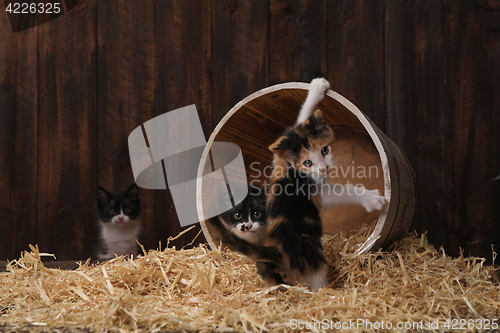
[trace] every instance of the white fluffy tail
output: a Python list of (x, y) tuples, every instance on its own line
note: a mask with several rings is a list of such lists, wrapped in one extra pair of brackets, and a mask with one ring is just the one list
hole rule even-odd
[(312, 115), (316, 109), (316, 108), (319, 103), (324, 97), (326, 92), (330, 87), (329, 83), (326, 79), (322, 78), (317, 78), (312, 80), (310, 86), (307, 98), (303, 104), (296, 123), (297, 125), (302, 123)]

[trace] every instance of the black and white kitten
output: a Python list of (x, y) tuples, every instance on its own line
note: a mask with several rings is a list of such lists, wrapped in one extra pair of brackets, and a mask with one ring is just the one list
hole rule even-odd
[(137, 256), (139, 252), (139, 248), (136, 239), (140, 239), (142, 228), (142, 222), (140, 216), (140, 207), (138, 187), (135, 183), (123, 193), (118, 193), (112, 194), (103, 188), (99, 186), (97, 190), (97, 201), (99, 216), (98, 222), (100, 230), (99, 244), (96, 255), (98, 259), (108, 259), (123, 255), (130, 255)]
[(235, 235), (252, 243), (262, 243), (266, 235), (266, 196), (263, 189), (254, 185), (248, 185), (248, 195), (243, 201), (232, 209), (225, 212), (215, 217), (221, 221)]

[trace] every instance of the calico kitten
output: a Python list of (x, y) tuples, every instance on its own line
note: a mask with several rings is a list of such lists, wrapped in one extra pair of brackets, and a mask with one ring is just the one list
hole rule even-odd
[(227, 246), (233, 248), (256, 261), (258, 271), (266, 285), (273, 285), (284, 283), (292, 285), (305, 284), (316, 290), (327, 285), (327, 266), (321, 242), (322, 228), (319, 210), (321, 206), (321, 197), (311, 194), (310, 188), (315, 185), (314, 179), (304, 172), (297, 168), (296, 161), (305, 143), (312, 144), (319, 140), (323, 140), (330, 135), (331, 130), (327, 125), (320, 113), (316, 113), (304, 124), (300, 124), (285, 132), (269, 149), (275, 153), (274, 166), (266, 208), (268, 228), (266, 238), (263, 245), (253, 244), (238, 237), (223, 227), (222, 223), (215, 223), (216, 231)]
[[(376, 210), (381, 210), (385, 202), (385, 198), (381, 196), (378, 189), (369, 190), (360, 185), (356, 187), (352, 184), (333, 184), (335, 187), (335, 195), (331, 195), (334, 189), (329, 183), (328, 178), (328, 170), (335, 165), (334, 150), (334, 144), (337, 138), (351, 137), (359, 142), (365, 133), (357, 129), (348, 127), (333, 127), (331, 132), (321, 140), (314, 142), (309, 148), (307, 145), (298, 158), (297, 168), (310, 175), (323, 190), (321, 193), (323, 208), (352, 204), (361, 205), (369, 212)], [(329, 82), (323, 78), (317, 78), (311, 81), (307, 98), (302, 107), (296, 122), (296, 126), (302, 124), (307, 125), (316, 109), (317, 106), (324, 97), (326, 92), (330, 87)]]
[[(224, 243), (256, 261), (259, 274), (267, 285), (286, 283), (291, 285), (306, 284), (312, 289), (316, 290), (327, 285), (327, 266), (321, 242), (322, 228), (320, 209), (332, 206), (353, 203), (361, 204), (369, 211), (382, 208), (385, 199), (376, 191), (358, 191), (359, 195), (338, 194), (331, 191), (323, 191), (323, 185), (330, 185), (325, 180), (329, 166), (333, 166), (332, 147), (335, 140), (334, 132), (327, 124), (320, 110), (312, 113), (330, 85), (323, 79), (317, 79), (312, 82), (308, 96), (302, 108), (296, 125), (287, 131), (275, 142), (269, 148), (275, 155), (271, 180), (271, 188), (267, 200), (267, 234), (263, 245), (253, 244), (238, 237), (229, 231), (220, 223), (215, 223), (216, 231)], [(347, 189), (352, 185), (342, 185)]]
[(98, 222), (100, 230), (100, 245), (97, 252), (97, 259), (108, 259), (123, 255), (130, 255), (137, 256), (139, 252), (139, 248), (136, 239), (139, 239), (142, 229), (142, 222), (140, 216), (140, 207), (138, 187), (135, 183), (123, 193), (112, 194), (103, 188), (99, 186), (97, 190), (97, 202), (99, 214)]

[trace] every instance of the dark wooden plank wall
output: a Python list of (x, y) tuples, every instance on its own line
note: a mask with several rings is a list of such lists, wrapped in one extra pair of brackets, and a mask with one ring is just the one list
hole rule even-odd
[[(90, 255), (96, 238), (95, 188), (99, 184), (112, 191), (124, 191), (133, 181), (128, 154), (127, 137), (134, 128), (157, 115), (190, 104), (196, 104), (206, 137), (230, 108), (240, 100), (255, 91), (273, 84), (290, 81), (309, 81), (319, 75), (328, 77), (333, 89), (353, 102), (402, 148), (417, 173), (417, 211), (414, 227), (418, 232), (427, 231), (431, 242), (456, 255), (460, 247), (468, 254), (491, 258), (490, 243), (500, 247), (500, 181), (494, 180), (500, 173), (500, 1), (460, 1), (276, 0), (249, 1), (237, 0), (168, 1), (150, 0), (139, 2), (81, 0), (75, 8), (60, 18), (33, 29), (12, 34), (6, 14), (0, 14), (0, 221), (0, 260), (16, 258), (30, 243), (39, 245), (42, 251), (55, 253), (59, 260), (83, 259)], [(150, 249), (181, 231), (169, 191), (141, 190), (146, 228), (144, 243)], [(179, 248), (193, 239), (199, 227), (173, 243)]]
[[(97, 14), (97, 65), (98, 81), (97, 85), (98, 103), (98, 111), (97, 132), (98, 137), (97, 150), (98, 159), (97, 168), (97, 177), (99, 184), (110, 191), (118, 192), (126, 190), (134, 181), (129, 159), (127, 138), (129, 133), (144, 122), (156, 116), (155, 103), (157, 80), (157, 64), (155, 50), (155, 9), (150, 1), (138, 7), (129, 1), (98, 1), (96, 10)], [(165, 202), (165, 198), (157, 195), (156, 191), (141, 191), (143, 215), (146, 222), (153, 218), (155, 199)], [(149, 233), (155, 235), (154, 224), (146, 223), (145, 234), (147, 241)], [(157, 223), (160, 228), (162, 223)]]
[(86, 230), (95, 217), (93, 208), (95, 200), (90, 194), (95, 191), (96, 177), (96, 86), (96, 21), (94, 5), (90, 2), (79, 4), (71, 13), (71, 19), (59, 19), (38, 27), (38, 81), (39, 85), (38, 106), (38, 173), (36, 242), (42, 251), (55, 254), (59, 258), (72, 258), (77, 255), (81, 257), (84, 251)]
[(463, 247), (465, 253), (474, 253), (480, 249), (485, 253), (492, 242), (496, 245), (496, 250), (500, 252), (500, 176), (500, 93), (500, 1), (472, 1), (457, 2), (449, 1), (445, 6), (445, 94), (444, 111), (446, 126), (446, 181), (447, 187), (449, 248)]
[(0, 28), (1, 32), (0, 45), (0, 182), (0, 260), (16, 258), (26, 246), (36, 238), (37, 213), (38, 165), (38, 96), (39, 92), (38, 79), (38, 40), (36, 31), (28, 31), (24, 33), (12, 34), (7, 15), (3, 13), (5, 8), (3, 2), (0, 5)]
[[(448, 236), (446, 186), (445, 179), (447, 171), (445, 167), (446, 160), (445, 139), (446, 134), (444, 104), (444, 56), (445, 52), (444, 37), (444, 8), (442, 2), (430, 1), (419, 3), (411, 1), (387, 0), (385, 4), (385, 82), (386, 134), (399, 145), (410, 161), (417, 176), (417, 193), (416, 228), (428, 231), (429, 238), (437, 245), (443, 245), (448, 248)], [(483, 255), (492, 255), (483, 251)]]
[[(201, 0), (199, 1), (158, 1), (155, 15), (157, 68), (156, 106), (155, 115), (159, 115), (171, 110), (192, 104), (196, 105), (207, 141), (212, 128), (217, 124), (212, 117), (212, 40), (210, 32), (212, 25), (212, 1)], [(152, 247), (156, 247), (160, 239), (165, 246), (165, 239), (169, 236), (173, 236), (190, 227), (180, 228), (171, 196), (169, 191), (155, 191), (156, 195), (150, 205), (153, 209), (156, 223), (150, 223), (155, 233), (151, 233), (148, 243)], [(199, 225), (169, 245), (179, 248), (193, 241), (201, 229)], [(197, 241), (205, 241), (201, 233)]]

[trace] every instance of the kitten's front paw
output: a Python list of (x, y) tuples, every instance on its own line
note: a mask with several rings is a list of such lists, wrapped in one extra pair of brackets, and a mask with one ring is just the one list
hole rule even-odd
[(310, 91), (314, 91), (313, 90), (318, 94), (323, 94), (330, 88), (330, 84), (329, 83), (326, 79), (322, 78), (315, 78), (317, 79), (313, 79), (310, 84)]
[(367, 212), (371, 212), (375, 210), (381, 210), (383, 206), (386, 202), (386, 199), (382, 196), (381, 196), (379, 191), (380, 190), (377, 189), (373, 190), (367, 190), (363, 198), (362, 206), (366, 209)]

